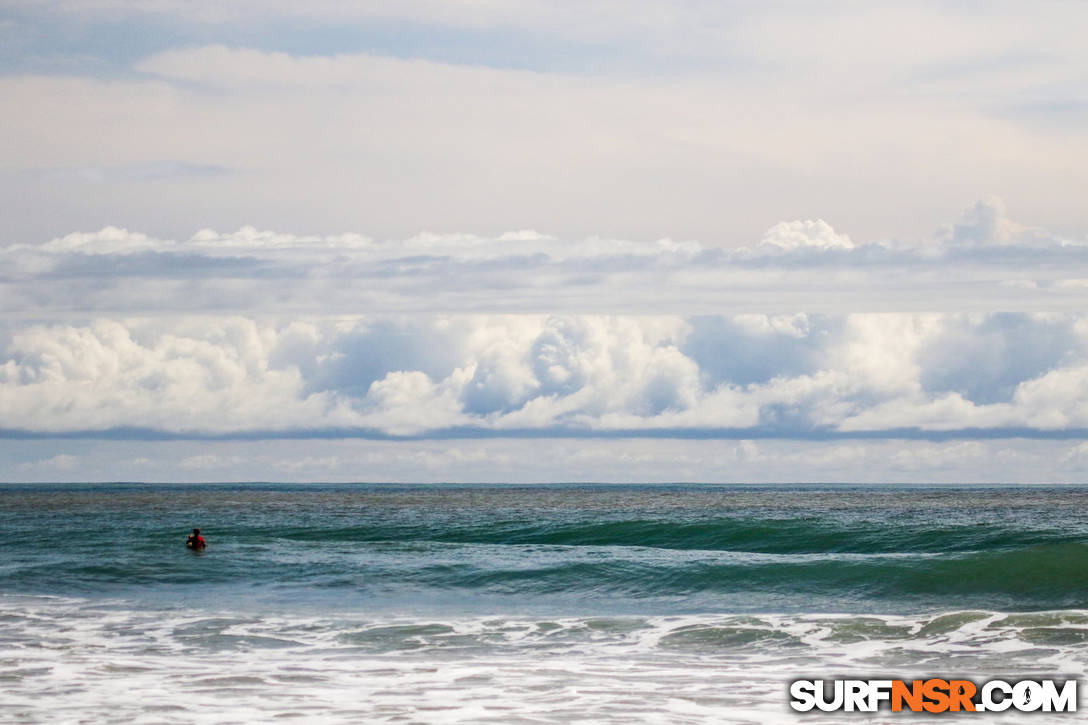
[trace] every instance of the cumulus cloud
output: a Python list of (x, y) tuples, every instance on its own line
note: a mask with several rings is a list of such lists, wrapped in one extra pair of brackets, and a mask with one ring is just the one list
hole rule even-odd
[(11, 432), (54, 434), (121, 429), (186, 436), (294, 435), (446, 436), (603, 435), (624, 434), (799, 437), (934, 434), (982, 429), (1058, 434), (1088, 429), (1088, 322), (1083, 315), (854, 314), (840, 317), (752, 315), (705, 317), (544, 315), (371, 318), (278, 324), (245, 318), (213, 318), (101, 320), (85, 325), (16, 325), (8, 331), (0, 373), (0, 427)]
[(1069, 242), (1053, 239), (1043, 229), (1025, 226), (1009, 218), (1004, 200), (992, 196), (980, 200), (967, 210), (959, 222), (944, 229), (941, 235), (942, 240), (951, 245), (961, 247), (1012, 246), (1045, 248), (1049, 246), (1068, 246)]
[(89, 326), (33, 326), (13, 332), (6, 351), (7, 359), (0, 369), (0, 414), (7, 427), (45, 431), (90, 430), (130, 425), (139, 427), (190, 432), (235, 430), (259, 427), (259, 421), (270, 412), (281, 408), (288, 419), (315, 424), (322, 420), (337, 421), (338, 412), (319, 395), (301, 396), (302, 381), (297, 369), (274, 370), (267, 367), (268, 349), (275, 335), (246, 320), (204, 321), (153, 334), (110, 320), (100, 320)]
[(840, 250), (850, 250), (855, 246), (848, 236), (839, 234), (824, 220), (806, 221), (780, 222), (766, 232), (759, 244), (759, 248), (780, 251), (791, 251), (799, 249)]

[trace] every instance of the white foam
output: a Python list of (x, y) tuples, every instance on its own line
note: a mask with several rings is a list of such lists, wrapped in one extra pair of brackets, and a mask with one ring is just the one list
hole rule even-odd
[[(1042, 675), (1082, 676), (1088, 661), (1088, 647), (1077, 634), (1088, 627), (1088, 612), (1040, 613), (1025, 621), (990, 612), (917, 616), (795, 615), (722, 615), (532, 619), (500, 616), (436, 619), (369, 619), (363, 615), (254, 617), (234, 612), (151, 612), (132, 609), (124, 603), (0, 595), (0, 720), (58, 723), (102, 719), (154, 723), (303, 722), (521, 722), (770, 723), (799, 721), (787, 707), (786, 684), (799, 677), (880, 677)], [(1031, 641), (1044, 629), (1059, 645)], [(1046, 715), (1034, 714), (1031, 722), (1047, 722)]]

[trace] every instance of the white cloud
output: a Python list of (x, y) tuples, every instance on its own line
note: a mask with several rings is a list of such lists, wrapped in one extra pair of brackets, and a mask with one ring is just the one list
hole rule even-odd
[(1010, 220), (997, 199), (973, 205), (960, 223), (941, 229), (925, 245), (891, 241), (857, 242), (820, 220), (782, 222), (769, 229), (758, 244), (733, 250), (694, 241), (635, 241), (603, 237), (568, 239), (528, 229), (491, 235), (423, 232), (404, 239), (375, 239), (364, 234), (302, 235), (244, 226), (231, 233), (205, 228), (177, 241), (112, 226), (93, 232), (74, 232), (38, 245), (19, 244), (0, 246), (5, 275), (0, 280), (0, 293), (10, 313), (38, 319), (134, 314), (332, 315), (391, 311), (432, 314), (471, 312), (613, 312), (621, 314), (751, 312), (759, 313), (808, 311), (841, 314), (861, 309), (914, 312), (959, 310), (1062, 311), (1083, 309), (1086, 288), (1077, 281), (1088, 277), (1088, 244)]
[(328, 435), (345, 428), (394, 435), (429, 435), (459, 429), (504, 436), (560, 430), (576, 434), (647, 431), (681, 436), (700, 430), (754, 431), (777, 437), (868, 434), (913, 429), (941, 432), (988, 428), (1053, 432), (1088, 429), (1088, 321), (1081, 315), (852, 314), (841, 318), (754, 316), (707, 318), (564, 315), (421, 317), (270, 323), (241, 318), (99, 320), (89, 325), (15, 325), (0, 364), (0, 427), (47, 433), (133, 428), (190, 435), (305, 433)]
[(972, 246), (990, 245), (1032, 247), (1046, 247), (1056, 243), (1042, 229), (1025, 226), (1014, 221), (1008, 217), (1005, 202), (1000, 198), (990, 196), (979, 201), (965, 212), (960, 222), (945, 229), (943, 235), (944, 240), (951, 245)]
[[(339, 420), (338, 413), (321, 394), (303, 395), (301, 377), (296, 369), (269, 370), (267, 349), (275, 334), (247, 320), (204, 320), (186, 329), (150, 333), (150, 343), (139, 340), (147, 331), (132, 329), (116, 321), (100, 320), (89, 326), (33, 326), (14, 332), (5, 354), (9, 356), (0, 371), (0, 418), (5, 428), (24, 428), (42, 431), (95, 430), (126, 425), (176, 431), (204, 432), (285, 427), (308, 421), (312, 425)], [(273, 410), (281, 413), (270, 419)]]
[(855, 246), (848, 236), (837, 234), (831, 226), (822, 220), (806, 221), (780, 222), (766, 232), (760, 242), (759, 247), (783, 251), (812, 248), (823, 250), (850, 250)]
[(171, 251), (177, 248), (176, 242), (154, 239), (142, 234), (111, 226), (107, 226), (96, 232), (89, 233), (75, 232), (53, 240), (36, 247), (25, 245), (14, 245), (11, 250), (31, 250), (59, 254), (75, 252), (85, 254), (128, 254), (147, 251)]

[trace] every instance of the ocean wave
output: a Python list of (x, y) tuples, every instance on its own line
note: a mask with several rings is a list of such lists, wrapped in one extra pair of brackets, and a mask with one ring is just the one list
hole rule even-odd
[[(473, 523), (441, 521), (429, 524), (368, 523), (356, 526), (271, 528), (246, 534), (273, 536), (289, 541), (326, 543), (403, 541), (487, 544), (528, 544), (578, 546), (634, 546), (686, 550), (715, 550), (769, 553), (807, 553), (830, 552), (853, 553), (968, 551), (1006, 546), (1012, 541), (1020, 545), (1069, 541), (1070, 532), (1051, 529), (1028, 529), (997, 523), (944, 524), (936, 523), (889, 527), (885, 521), (834, 520), (814, 516), (803, 518), (714, 518), (695, 521), (649, 519), (560, 522), (513, 520), (498, 520)], [(1079, 538), (1088, 543), (1088, 535)]]
[[(659, 487), (397, 488), (359, 486), (154, 488), (105, 486), (97, 490), (40, 487), (6, 492), (0, 502), (11, 514), (1, 527), (7, 553), (0, 565), (0, 590), (24, 593), (198, 600), (210, 594), (224, 601), (300, 603), (327, 610), (341, 606), (383, 610), (447, 605), (475, 612), (492, 605), (567, 612), (919, 611), (954, 607), (1023, 610), (1078, 608), (1088, 605), (1088, 523), (1084, 489), (977, 489), (846, 488), (839, 490)], [(203, 556), (185, 550), (183, 521), (203, 525), (211, 546)]]
[[(1013, 613), (988, 610), (950, 610), (914, 615), (780, 614), (531, 618), (517, 615), (412, 617), (320, 616), (298, 613), (259, 616), (236, 610), (149, 609), (134, 601), (0, 595), (0, 678), (5, 690), (0, 719), (34, 722), (69, 721), (90, 713), (106, 713), (116, 720), (165, 722), (263, 722), (286, 719), (303, 722), (417, 721), (436, 722), (588, 722), (765, 723), (798, 722), (786, 706), (786, 683), (800, 677), (917, 677), (969, 673), (974, 679), (1082, 675), (1088, 662), (1088, 610)], [(1033, 722), (1062, 722), (1068, 717), (1034, 714)], [(805, 720), (841, 722), (841, 717), (816, 715)]]

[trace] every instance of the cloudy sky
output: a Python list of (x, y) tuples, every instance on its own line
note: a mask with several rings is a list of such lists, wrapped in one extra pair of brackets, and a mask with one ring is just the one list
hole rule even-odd
[(749, 481), (1088, 481), (1088, 158), (1088, 5), (1078, 2), (709, 2), (477, 0), (306, 3), (49, 0), (0, 4), (0, 476), (2, 480)]

